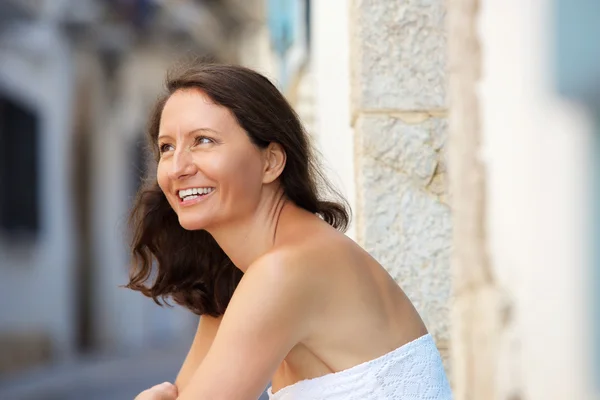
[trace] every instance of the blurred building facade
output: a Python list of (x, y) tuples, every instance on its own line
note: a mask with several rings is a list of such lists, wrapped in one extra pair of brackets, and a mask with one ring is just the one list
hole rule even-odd
[(3, 143), (0, 176), (3, 189), (0, 204), (0, 293), (2, 306), (0, 310), (0, 372), (13, 371), (52, 360), (65, 360), (90, 351), (131, 351), (193, 334), (196, 319), (187, 311), (162, 309), (140, 295), (119, 287), (127, 282), (129, 258), (127, 250), (127, 213), (145, 167), (143, 156), (143, 139), (148, 111), (160, 92), (166, 69), (180, 58), (192, 54), (227, 62), (245, 61), (250, 53), (256, 62), (268, 49), (265, 9), (260, 1), (196, 1), (166, 2), (141, 0), (87, 1), (7, 1), (0, 2), (0, 123)]

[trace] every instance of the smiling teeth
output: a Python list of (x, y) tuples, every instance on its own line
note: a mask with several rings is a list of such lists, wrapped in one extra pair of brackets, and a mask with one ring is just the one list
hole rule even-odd
[(185, 199), (189, 197), (190, 196), (194, 196), (194, 198), (198, 195), (205, 195), (210, 193), (215, 189), (211, 187), (205, 187), (203, 188), (193, 188), (179, 191), (178, 194), (181, 199)]

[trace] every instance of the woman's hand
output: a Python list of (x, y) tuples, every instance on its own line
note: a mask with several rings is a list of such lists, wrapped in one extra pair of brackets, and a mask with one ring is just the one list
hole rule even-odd
[(140, 393), (134, 400), (176, 400), (178, 395), (178, 391), (176, 386), (168, 382), (163, 383), (155, 386)]

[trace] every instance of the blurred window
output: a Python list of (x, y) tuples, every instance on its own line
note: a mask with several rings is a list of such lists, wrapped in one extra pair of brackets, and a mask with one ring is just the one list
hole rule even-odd
[(17, 102), (0, 94), (0, 230), (10, 235), (20, 234), (35, 235), (39, 229), (39, 132), (39, 117), (35, 112), (24, 105)]

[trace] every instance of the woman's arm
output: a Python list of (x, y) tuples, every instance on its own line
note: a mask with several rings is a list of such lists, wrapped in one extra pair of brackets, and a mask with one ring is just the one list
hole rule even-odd
[(270, 255), (265, 259), (259, 260), (248, 269), (233, 295), (213, 343), (205, 357), (187, 385), (179, 394), (178, 400), (217, 399), (240, 400), (257, 400), (276, 370), (291, 349), (298, 343), (306, 339), (310, 331), (312, 317), (317, 313), (320, 295), (313, 290), (314, 275), (307, 274), (305, 266), (290, 258)]
[(223, 316), (217, 318), (207, 315), (200, 317), (196, 334), (189, 351), (177, 376), (175, 383), (179, 392), (182, 392), (189, 382), (193, 374), (199, 366), (209, 350), (218, 331)]

